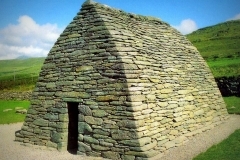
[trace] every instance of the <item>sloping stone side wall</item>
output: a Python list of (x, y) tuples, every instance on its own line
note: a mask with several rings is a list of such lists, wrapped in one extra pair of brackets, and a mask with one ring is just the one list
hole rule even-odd
[(16, 134), (16, 141), (55, 148), (66, 151), (68, 135), (68, 117), (67, 102), (79, 102), (78, 145), (78, 154), (86, 154), (90, 156), (100, 156), (115, 159), (139, 159), (151, 157), (172, 147), (181, 145), (190, 137), (205, 131), (220, 123), (227, 117), (227, 112), (219, 91), (212, 75), (206, 64), (196, 49), (185, 37), (165, 23), (157, 19), (129, 14), (99, 4), (85, 3), (82, 9), (58, 39), (45, 61), (31, 101), (31, 105), (21, 131)]

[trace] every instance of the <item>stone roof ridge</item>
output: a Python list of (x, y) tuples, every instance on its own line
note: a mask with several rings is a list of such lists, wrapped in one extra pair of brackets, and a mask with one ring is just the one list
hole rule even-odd
[(139, 19), (143, 21), (155, 21), (163, 23), (164, 23), (168, 24), (167, 23), (162, 21), (160, 18), (149, 16), (145, 16), (132, 13), (128, 13), (120, 9), (117, 9), (104, 4), (99, 3), (92, 0), (87, 0), (83, 3), (82, 7), (89, 5), (93, 5), (93, 6), (97, 5), (103, 7), (101, 8), (109, 9), (114, 12), (120, 12), (125, 15), (129, 17)]
[(89, 5), (97, 3), (96, 2), (92, 0), (87, 0), (82, 4), (82, 8), (84, 5)]

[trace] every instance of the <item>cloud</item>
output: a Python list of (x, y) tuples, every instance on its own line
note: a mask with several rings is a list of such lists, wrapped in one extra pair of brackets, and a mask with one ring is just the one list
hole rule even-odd
[(53, 45), (55, 41), (56, 41), (63, 29), (59, 28), (56, 24), (51, 24), (49, 23), (42, 25), (37, 24), (32, 18), (26, 15), (19, 17), (18, 22), (15, 26), (11, 24), (6, 27), (2, 29), (0, 29), (0, 59), (11, 59), (16, 58), (20, 56), (41, 57), (46, 56)]
[(238, 14), (233, 17), (228, 19), (227, 21), (234, 20), (239, 20), (240, 18), (240, 13)]
[(186, 20), (182, 20), (180, 24), (181, 25), (173, 26), (175, 28), (183, 34), (186, 35), (184, 34), (188, 34), (198, 29), (197, 24), (195, 23), (196, 22), (190, 19), (184, 19)]

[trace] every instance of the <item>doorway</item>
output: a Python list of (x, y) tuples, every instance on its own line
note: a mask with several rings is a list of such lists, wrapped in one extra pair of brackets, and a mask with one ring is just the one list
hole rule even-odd
[(78, 107), (79, 103), (73, 102), (69, 102), (67, 103), (68, 113), (69, 122), (68, 125), (68, 141), (67, 148), (68, 152), (73, 154), (77, 154), (78, 146), (78, 116), (79, 112)]

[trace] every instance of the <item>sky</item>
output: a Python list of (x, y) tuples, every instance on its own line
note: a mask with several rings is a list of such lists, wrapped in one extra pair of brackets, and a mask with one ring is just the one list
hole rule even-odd
[[(22, 56), (35, 57), (45, 57), (54, 44), (56, 40), (80, 9), (85, 0), (0, 0), (0, 60), (7, 59), (14, 59)], [(240, 19), (240, 0), (95, 0), (95, 1), (126, 12), (148, 16), (151, 16), (159, 18), (178, 30), (183, 34), (188, 34), (198, 29), (224, 22), (226, 21)]]

